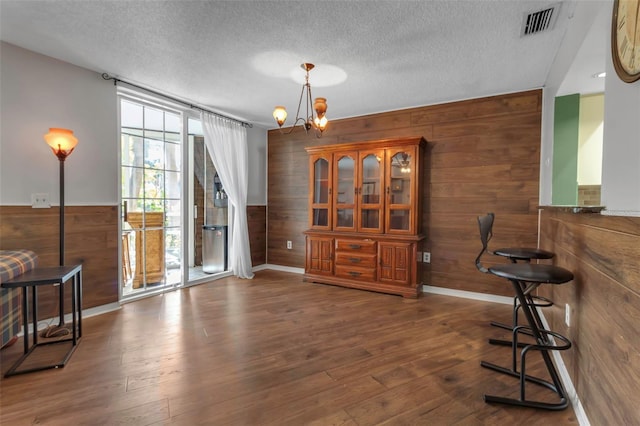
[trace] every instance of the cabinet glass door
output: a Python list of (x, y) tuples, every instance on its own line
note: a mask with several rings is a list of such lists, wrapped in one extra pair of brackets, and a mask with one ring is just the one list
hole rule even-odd
[(383, 170), (381, 162), (384, 157), (384, 151), (378, 152), (362, 153), (360, 165), (360, 186), (358, 190), (359, 200), (359, 231), (366, 232), (382, 232), (383, 181)]
[(355, 230), (355, 223), (354, 219), (355, 207), (355, 190), (356, 186), (355, 171), (357, 153), (347, 153), (340, 156), (335, 164), (336, 176), (334, 182), (336, 188), (334, 206), (334, 218), (335, 222), (334, 229), (345, 230)]
[(330, 164), (328, 159), (321, 157), (311, 157), (312, 166), (311, 168), (312, 176), (310, 192), (311, 196), (310, 222), (312, 228), (321, 229), (328, 229), (330, 225), (330, 199), (331, 189), (329, 185), (330, 169)]
[(416, 165), (415, 150), (410, 148), (400, 150), (389, 150), (390, 160), (388, 198), (388, 214), (387, 231), (412, 232), (412, 219), (411, 215), (412, 209), (412, 197)]

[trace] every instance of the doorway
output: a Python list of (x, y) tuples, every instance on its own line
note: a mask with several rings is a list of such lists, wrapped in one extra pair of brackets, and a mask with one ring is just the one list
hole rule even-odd
[(205, 144), (200, 120), (189, 118), (188, 123), (189, 158), (193, 160), (189, 164), (189, 204), (194, 207), (190, 210), (189, 242), (188, 247), (190, 254), (189, 260), (188, 283), (196, 283), (208, 280), (228, 271), (228, 199)]

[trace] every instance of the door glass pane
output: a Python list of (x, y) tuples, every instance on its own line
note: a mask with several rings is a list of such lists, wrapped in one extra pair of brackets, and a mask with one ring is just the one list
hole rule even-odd
[(313, 225), (322, 226), (328, 226), (328, 209), (313, 209)]
[(410, 181), (412, 168), (414, 167), (412, 156), (408, 153), (404, 152), (399, 152), (392, 157), (391, 166), (391, 180), (390, 184), (391, 196), (391, 204), (402, 204), (406, 205), (411, 203), (410, 193), (411, 185)]
[(141, 191), (143, 180), (143, 168), (138, 168), (123, 166), (121, 170), (123, 183), (122, 188), (122, 198), (137, 198), (141, 196)]
[[(157, 134), (157, 132), (145, 132), (144, 151), (144, 161), (145, 165), (149, 168), (160, 169), (164, 169), (165, 160), (164, 149), (164, 142), (160, 140), (153, 139), (153, 137), (162, 137), (162, 134)], [(148, 135), (151, 133), (155, 133), (158, 135)]]
[(390, 211), (390, 216), (389, 225), (391, 229), (398, 230), (409, 230), (410, 213), (410, 209), (403, 209), (397, 210), (395, 209)]
[(342, 157), (338, 162), (338, 185), (337, 204), (354, 204), (354, 189), (355, 185), (354, 178), (354, 169), (355, 161), (350, 157)]
[(143, 137), (134, 133), (142, 133), (142, 131), (136, 131), (136, 129), (124, 129), (123, 127), (121, 138), (121, 152), (122, 164), (140, 167), (143, 167)]
[(163, 111), (152, 107), (144, 106), (144, 126), (145, 130), (155, 130), (161, 132), (164, 130), (164, 117)]
[(164, 175), (165, 179), (165, 197), (172, 199), (180, 199), (180, 189), (181, 184), (180, 179), (180, 173), (172, 171), (166, 171)]
[(313, 203), (319, 203), (324, 204), (328, 203), (328, 184), (329, 164), (327, 160), (323, 159), (318, 159), (314, 165), (314, 190)]
[(362, 195), (362, 203), (367, 204), (378, 204), (380, 201), (381, 191), (382, 191), (380, 179), (380, 158), (373, 154), (369, 154), (362, 160), (362, 187), (361, 191)]
[(173, 143), (165, 143), (165, 156), (166, 160), (165, 169), (173, 171), (179, 171), (181, 166), (181, 152), (180, 154), (181, 146)]
[(165, 223), (166, 227), (172, 227), (179, 228), (182, 220), (181, 213), (182, 209), (182, 205), (181, 200), (178, 199), (174, 200), (165, 200)]
[(182, 253), (181, 249), (182, 245), (181, 238), (181, 233), (178, 224), (178, 226), (171, 228), (165, 228), (165, 262), (166, 268), (167, 284), (177, 284), (181, 282), (181, 269)]
[(143, 106), (137, 103), (132, 102), (127, 100), (122, 100), (121, 105), (121, 127), (123, 133), (128, 132), (134, 130), (140, 131), (143, 127)]
[(363, 209), (361, 213), (362, 221), (362, 228), (377, 229), (380, 227), (379, 210), (377, 209)]
[(353, 228), (353, 209), (337, 209), (337, 227), (346, 227)]
[(164, 193), (164, 174), (161, 170), (145, 169), (144, 174), (144, 197), (147, 199), (159, 199), (163, 197)]

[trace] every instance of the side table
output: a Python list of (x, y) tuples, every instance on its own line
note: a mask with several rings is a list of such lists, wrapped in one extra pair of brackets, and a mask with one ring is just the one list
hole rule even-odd
[[(54, 267), (37, 268), (29, 271), (1, 284), (2, 288), (22, 288), (23, 299), (22, 297), (24, 354), (20, 357), (6, 373), (5, 377), (53, 368), (64, 367), (76, 348), (82, 335), (82, 264), (77, 265)], [(71, 310), (72, 320), (72, 337), (38, 344), (37, 287), (44, 285), (61, 285), (60, 294), (63, 295), (63, 287), (68, 280), (72, 280)], [(28, 366), (23, 369), (18, 368), (40, 347), (50, 345), (58, 345), (71, 342), (70, 348), (65, 352), (62, 361), (42, 365)], [(29, 345), (29, 333), (28, 290), (30, 286), (32, 290), (31, 304), (32, 308), (33, 334), (33, 345)], [(59, 313), (61, 324), (64, 319), (64, 312), (61, 304)]]

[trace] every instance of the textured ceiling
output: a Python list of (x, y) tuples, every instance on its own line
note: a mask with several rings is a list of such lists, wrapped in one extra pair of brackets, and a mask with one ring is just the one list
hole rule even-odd
[[(224, 114), (265, 127), (273, 128), (271, 112), (275, 105), (286, 105), (291, 118), (295, 115), (303, 73), (299, 66), (303, 61), (317, 64), (310, 77), (313, 95), (327, 98), (329, 120), (385, 111), (542, 87), (561, 42), (570, 25), (573, 2), (513, 0), (507, 1), (226, 1), (2, 1), (0, 5), (1, 40), (89, 69), (109, 74), (201, 105)], [(530, 36), (520, 37), (524, 14), (554, 5), (560, 4), (557, 20), (551, 30)]]

